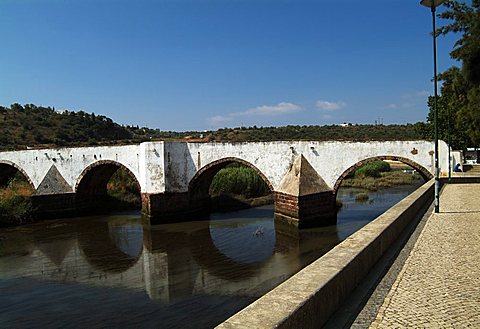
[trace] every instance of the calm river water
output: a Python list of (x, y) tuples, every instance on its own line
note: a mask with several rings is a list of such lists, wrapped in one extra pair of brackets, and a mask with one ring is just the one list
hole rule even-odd
[(145, 224), (137, 213), (48, 221), (20, 227), (0, 230), (0, 328), (88, 328), (111, 327), (160, 328), (211, 328), (238, 311), (316, 259), (414, 190), (418, 186), (407, 186), (369, 193), (369, 200), (363, 204), (355, 202), (356, 189), (340, 189), (338, 197), (345, 204), (338, 215), (338, 225), (321, 228), (305, 230), (288, 235), (276, 233), (272, 205), (235, 212), (211, 214), (210, 220), (185, 223), (151, 226)]

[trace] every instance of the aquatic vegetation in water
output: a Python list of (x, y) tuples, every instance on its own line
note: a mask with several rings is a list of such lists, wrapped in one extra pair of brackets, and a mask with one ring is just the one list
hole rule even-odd
[(361, 202), (366, 202), (369, 198), (369, 197), (368, 193), (361, 192), (361, 193), (356, 194), (355, 199), (356, 201)]

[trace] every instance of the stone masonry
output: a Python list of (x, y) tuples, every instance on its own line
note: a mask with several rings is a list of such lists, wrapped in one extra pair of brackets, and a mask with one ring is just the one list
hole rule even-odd
[(325, 182), (310, 164), (303, 155), (296, 159), (287, 173), (282, 180), (278, 189), (275, 193), (275, 217), (282, 220), (299, 227), (320, 226), (336, 223), (335, 198), (333, 191)]

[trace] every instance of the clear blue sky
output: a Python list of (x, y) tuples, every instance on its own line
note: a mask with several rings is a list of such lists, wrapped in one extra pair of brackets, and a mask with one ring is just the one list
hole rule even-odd
[[(431, 12), (416, 0), (343, 0), (110, 0), (0, 0), (0, 105), (7, 106), (14, 102), (40, 105), (105, 115), (120, 123), (137, 125), (176, 131), (214, 129), (221, 127), (252, 126), (276, 126), (292, 124), (374, 123), (380, 116), (385, 124), (424, 121), (428, 110), (426, 104), (427, 95), (433, 94), (432, 30)], [(453, 64), (449, 57), (455, 38), (438, 37), (438, 67), (440, 72)]]

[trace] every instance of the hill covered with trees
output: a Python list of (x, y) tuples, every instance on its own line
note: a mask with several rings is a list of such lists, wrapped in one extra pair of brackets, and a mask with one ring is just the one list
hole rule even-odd
[(44, 107), (27, 104), (23, 106), (19, 104), (13, 104), (8, 108), (0, 105), (0, 148), (4, 150), (11, 149), (24, 149), (30, 147), (81, 146), (137, 143), (152, 140), (169, 140), (235, 142), (256, 141), (293, 140), (355, 140), (359, 141), (382, 140), (400, 140), (423, 139), (425, 130), (425, 124), (421, 122), (415, 124), (397, 125), (352, 125), (342, 126), (336, 125), (322, 126), (314, 125), (304, 126), (224, 128), (215, 131), (197, 132), (193, 131), (185, 132), (162, 131), (145, 127), (119, 125), (107, 116), (91, 114), (81, 111), (56, 111), (54, 107)]
[(136, 143), (152, 140), (176, 140), (206, 142), (210, 141), (227, 142), (291, 140), (354, 140), (358, 141), (385, 140), (406, 140), (423, 139), (425, 135), (426, 124), (421, 122), (415, 124), (397, 125), (351, 125), (341, 126), (337, 125), (321, 126), (315, 125), (305, 126), (224, 128), (215, 131), (199, 132), (174, 132), (135, 126), (126, 126), (115, 123), (112, 119), (102, 115), (89, 114), (83, 111), (56, 111), (54, 107), (43, 107), (30, 104), (25, 105), (13, 104), (9, 107), (0, 106), (0, 150), (15, 150), (31, 148), (121, 144)]
[(97, 143), (132, 139), (135, 137), (130, 130), (115, 123), (110, 119), (104, 116), (98, 116), (81, 111), (77, 112), (72, 112), (68, 111), (58, 112), (53, 108), (49, 107), (40, 107), (30, 104), (22, 106), (18, 104), (12, 104), (10, 108), (0, 107), (0, 147), (3, 149), (24, 149), (29, 146), (32, 147), (41, 145), (48, 146), (63, 146), (75, 144), (86, 144), (93, 145)]
[(213, 133), (213, 139), (220, 141), (262, 141), (285, 140), (314, 140), (321, 141), (336, 140), (373, 141), (396, 140), (410, 140), (423, 139), (424, 123), (419, 122), (415, 124), (397, 125), (349, 125), (345, 126), (337, 125), (330, 125), (322, 126), (314, 125), (274, 127), (251, 127), (229, 128), (219, 129)]

